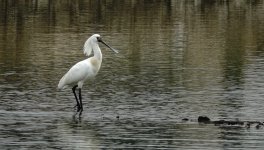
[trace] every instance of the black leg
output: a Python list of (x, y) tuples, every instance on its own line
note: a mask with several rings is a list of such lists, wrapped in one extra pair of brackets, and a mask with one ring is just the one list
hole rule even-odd
[(80, 108), (80, 116), (82, 112), (83, 111), (82, 98), (81, 93), (81, 89), (79, 89), (79, 94)]
[(77, 103), (75, 107), (77, 106), (77, 112), (81, 111), (80, 110), (80, 106), (81, 107), (78, 100), (77, 96), (75, 92), (75, 90), (78, 86), (79, 85), (75, 85), (72, 89), (73, 92), (76, 100), (76, 104)]

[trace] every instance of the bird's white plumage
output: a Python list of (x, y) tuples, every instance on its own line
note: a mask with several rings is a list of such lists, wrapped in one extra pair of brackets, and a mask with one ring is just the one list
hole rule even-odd
[(78, 84), (78, 88), (82, 88), (83, 83), (88, 79), (91, 79), (96, 76), (97, 73), (99, 69), (93, 69), (94, 66), (90, 63), (89, 63), (91, 58), (84, 60), (76, 64), (71, 68), (70, 69), (62, 78), (59, 83), (58, 86), (59, 89), (63, 89), (70, 85), (73, 85)]
[(58, 89), (63, 89), (69, 86), (76, 85), (77, 83), (78, 87), (78, 88), (82, 88), (84, 81), (88, 80), (86, 79), (91, 79), (96, 76), (100, 68), (102, 60), (102, 54), (98, 44), (97, 37), (101, 37), (99, 36), (101, 35), (95, 34), (89, 38), (85, 43), (84, 48), (84, 52), (86, 55), (90, 55), (92, 51), (94, 52), (94, 56), (86, 59), (77, 63), (73, 66), (70, 69), (61, 79), (59, 82), (58, 87)]

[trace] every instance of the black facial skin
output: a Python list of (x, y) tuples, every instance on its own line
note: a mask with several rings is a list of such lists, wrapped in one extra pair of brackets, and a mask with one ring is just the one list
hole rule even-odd
[(102, 42), (102, 41), (101, 37), (97, 37), (98, 42)]

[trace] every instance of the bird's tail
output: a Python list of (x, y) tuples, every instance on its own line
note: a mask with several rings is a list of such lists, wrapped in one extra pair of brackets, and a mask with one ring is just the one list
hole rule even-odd
[(63, 76), (59, 82), (58, 86), (57, 87), (58, 90), (61, 90), (65, 88), (65, 84), (64, 80), (65, 76)]

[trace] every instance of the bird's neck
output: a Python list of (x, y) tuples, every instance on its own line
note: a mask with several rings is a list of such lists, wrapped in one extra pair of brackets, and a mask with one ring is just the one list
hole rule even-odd
[(94, 55), (94, 57), (101, 61), (102, 61), (102, 54), (100, 49), (98, 45), (96, 45), (96, 47), (95, 45), (93, 49)]

